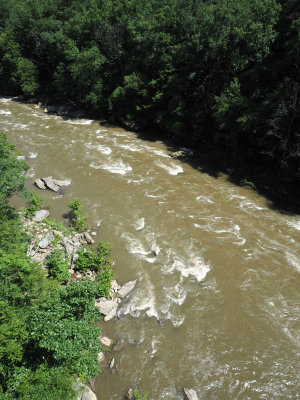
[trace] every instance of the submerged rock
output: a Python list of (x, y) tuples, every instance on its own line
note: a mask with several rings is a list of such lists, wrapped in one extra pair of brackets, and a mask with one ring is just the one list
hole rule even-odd
[(196, 393), (193, 389), (189, 389), (185, 388), (183, 389), (186, 399), (187, 400), (198, 400), (198, 398)]
[(118, 291), (118, 295), (123, 298), (125, 298), (135, 287), (137, 283), (137, 280), (133, 280), (135, 281), (130, 281), (123, 285)]
[(49, 215), (49, 211), (47, 210), (38, 210), (40, 211), (36, 211), (33, 218), (33, 221), (38, 222), (40, 222), (47, 218)]

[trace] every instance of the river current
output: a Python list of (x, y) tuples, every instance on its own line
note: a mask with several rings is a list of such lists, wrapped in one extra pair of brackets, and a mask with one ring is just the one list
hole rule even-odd
[(139, 285), (119, 310), (116, 321), (103, 324), (103, 331), (122, 345), (122, 350), (113, 354), (119, 369), (113, 373), (106, 369), (96, 383), (98, 400), (120, 399), (130, 387), (139, 388), (140, 392), (150, 391), (149, 400), (182, 400), (181, 387), (191, 387), (197, 392), (199, 399), (294, 399), (300, 399), (300, 216), (280, 213), (269, 207), (267, 200), (248, 188), (235, 186), (222, 173), (217, 177), (199, 171), (186, 162), (180, 162), (162, 142), (142, 139), (135, 134), (116, 127), (102, 126), (99, 122), (85, 119), (65, 119), (10, 99), (0, 98), (0, 127), (26, 158), (30, 168), (26, 176), (27, 187), (37, 191), (32, 185), (33, 179), (51, 175), (58, 179), (72, 179), (63, 197), (48, 191), (38, 192), (50, 206), (50, 216), (60, 219), (68, 209), (67, 203), (76, 197), (81, 198), (91, 226), (97, 227), (97, 240), (112, 241), (116, 277), (121, 283), (138, 278)]

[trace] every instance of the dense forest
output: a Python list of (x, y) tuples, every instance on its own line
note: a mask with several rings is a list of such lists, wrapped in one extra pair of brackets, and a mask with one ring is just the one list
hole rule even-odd
[[(109, 246), (100, 242), (96, 250), (88, 249), (79, 253), (76, 269), (84, 271), (90, 269), (97, 273), (95, 279), (70, 280), (69, 266), (62, 250), (54, 249), (47, 262), (47, 270), (27, 256), (27, 249), (30, 239), (24, 228), (20, 215), (10, 205), (10, 200), (13, 195), (25, 195), (28, 199), (28, 193), (24, 188), (24, 173), (28, 168), (27, 164), (18, 158), (14, 146), (8, 143), (5, 134), (0, 132), (0, 306), (0, 399), (41, 400), (72, 400), (78, 398), (77, 388), (85, 381), (92, 378), (99, 373), (98, 353), (101, 348), (99, 339), (100, 329), (95, 323), (101, 319), (99, 310), (95, 305), (95, 297), (107, 296), (112, 276)], [(32, 202), (26, 212), (30, 214), (36, 202)]]
[(22, 94), (28, 98), (36, 98), (49, 103), (75, 102), (89, 112), (138, 129), (147, 128), (157, 131), (162, 139), (168, 138), (229, 160), (235, 159), (240, 168), (253, 165), (256, 174), (267, 180), (270, 176), (295, 188), (300, 179), (300, 124), (299, 115), (300, 99), (300, 5), (298, 0), (167, 0), (143, 2), (139, 0), (0, 0), (0, 93), (10, 95)]

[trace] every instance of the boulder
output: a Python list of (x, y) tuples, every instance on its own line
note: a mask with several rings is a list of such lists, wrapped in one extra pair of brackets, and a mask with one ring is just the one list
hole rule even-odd
[(105, 336), (104, 336), (100, 339), (100, 343), (104, 346), (109, 347), (112, 345), (112, 339), (109, 338)]
[(135, 398), (134, 394), (134, 390), (131, 388), (130, 388), (127, 393), (125, 397), (127, 398), (125, 399), (132, 400)]
[(70, 180), (59, 180), (53, 179), (54, 184), (60, 187), (65, 186), (69, 186), (71, 182)]
[(116, 293), (121, 287), (117, 282), (116, 280), (112, 280), (111, 283), (111, 291), (114, 293)]
[(125, 298), (135, 287), (137, 283), (137, 280), (133, 280), (135, 281), (130, 281), (123, 285), (118, 291), (118, 295), (123, 298)]
[(94, 240), (88, 232), (84, 232), (82, 235), (82, 239), (88, 244), (93, 244), (94, 242)]
[(97, 300), (96, 301), (96, 305), (99, 309), (101, 313), (102, 314), (106, 316), (112, 312), (113, 311), (117, 309), (118, 305), (116, 301), (112, 300), (108, 300), (101, 298)]
[(91, 389), (87, 387), (87, 391), (84, 392), (81, 397), (81, 400), (97, 400), (97, 396), (96, 395)]
[(73, 253), (73, 248), (74, 250), (73, 246), (72, 241), (71, 243), (68, 239), (64, 238), (62, 239), (62, 243), (68, 255), (72, 255)]
[(36, 211), (33, 218), (33, 221), (38, 222), (40, 222), (47, 218), (49, 215), (49, 211), (47, 210), (38, 210), (40, 211)]
[(103, 366), (104, 365), (106, 364), (106, 360), (105, 356), (103, 352), (99, 352), (98, 354), (98, 358), (99, 364)]
[(109, 365), (110, 369), (113, 369), (115, 364), (115, 360), (113, 357)]
[(42, 179), (35, 179), (33, 183), (40, 189), (45, 190), (46, 188), (46, 186)]
[(193, 389), (189, 389), (185, 388), (183, 389), (186, 399), (187, 400), (198, 400), (198, 398), (196, 393)]
[(41, 249), (45, 249), (51, 244), (54, 239), (55, 238), (51, 235), (49, 235), (47, 236), (40, 241), (38, 245)]
[(55, 184), (52, 178), (52, 176), (44, 178), (41, 178), (43, 182), (44, 182), (47, 188), (54, 191), (54, 192), (58, 192), (60, 188), (59, 186)]
[(104, 317), (104, 321), (107, 322), (111, 320), (116, 314), (117, 309), (113, 309), (111, 312)]

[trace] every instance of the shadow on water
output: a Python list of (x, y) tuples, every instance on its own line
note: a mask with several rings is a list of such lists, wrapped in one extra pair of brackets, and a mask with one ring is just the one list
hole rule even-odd
[(199, 148), (185, 147), (183, 143), (178, 144), (162, 137), (156, 132), (139, 132), (135, 132), (140, 139), (152, 142), (159, 141), (166, 145), (171, 156), (191, 166), (200, 172), (205, 173), (217, 179), (221, 176), (227, 176), (227, 180), (237, 186), (248, 186), (249, 190), (254, 190), (267, 199), (269, 208), (286, 215), (300, 215), (300, 182), (298, 186), (295, 182), (289, 182), (279, 179), (273, 171), (268, 171), (265, 165), (253, 164), (245, 165), (233, 159), (232, 155), (219, 150), (215, 152), (199, 150)]

